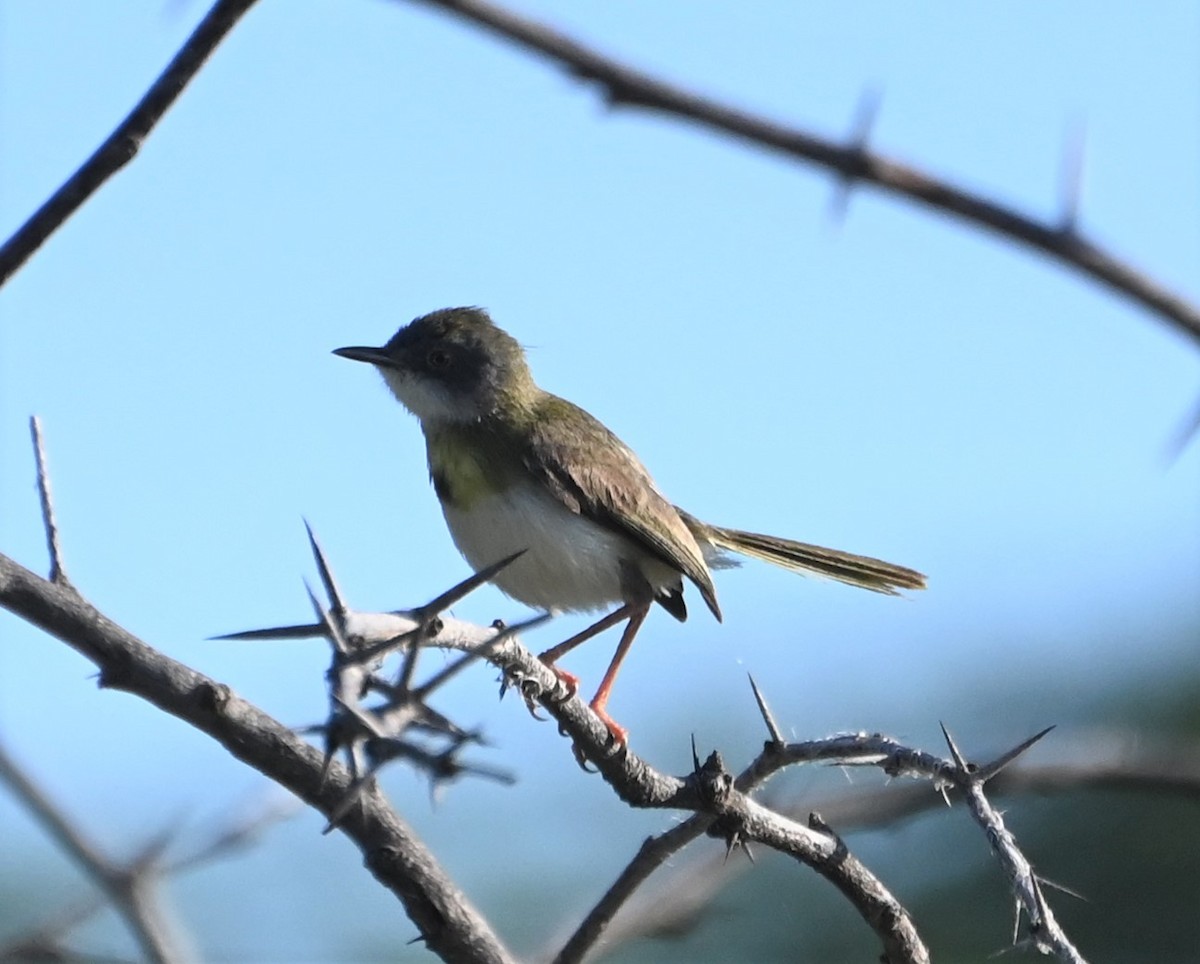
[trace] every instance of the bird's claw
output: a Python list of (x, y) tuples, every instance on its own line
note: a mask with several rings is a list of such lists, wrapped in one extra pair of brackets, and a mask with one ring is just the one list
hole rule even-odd
[(561, 688), (557, 686), (548, 694), (548, 698), (552, 700), (557, 706), (568, 702), (576, 696), (578, 692), (578, 679), (570, 674), (563, 674), (558, 677)]
[[(583, 772), (590, 774), (599, 773), (598, 769), (590, 765), (582, 748), (578, 742), (572, 742), (572, 753), (577, 764)], [(559, 730), (565, 735), (565, 731)]]
[(520, 681), (519, 688), (526, 707), (532, 717), (539, 721), (545, 721), (546, 717), (538, 713), (537, 699), (543, 695), (543, 689), (535, 680), (527, 678)]

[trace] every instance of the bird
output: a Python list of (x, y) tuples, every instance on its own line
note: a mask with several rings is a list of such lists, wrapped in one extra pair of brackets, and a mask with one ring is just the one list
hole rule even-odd
[(693, 586), (714, 618), (722, 620), (711, 570), (738, 564), (731, 553), (885, 594), (925, 588), (927, 577), (914, 570), (865, 556), (703, 522), (667, 499), (633, 451), (589, 412), (537, 386), (520, 343), (478, 306), (435, 310), (404, 325), (381, 347), (352, 346), (335, 349), (334, 355), (374, 365), (397, 400), (418, 420), (425, 439), (429, 474), (453, 542), (475, 572), (517, 553), (521, 554), (490, 580), (506, 595), (530, 607), (551, 612), (608, 612), (588, 627), (538, 656), (574, 692), (578, 679), (555, 664), (572, 649), (617, 624), (625, 624), (615, 652), (589, 706), (621, 747), (629, 736), (606, 709), (619, 668), (654, 603), (682, 622), (687, 617), (684, 581)]

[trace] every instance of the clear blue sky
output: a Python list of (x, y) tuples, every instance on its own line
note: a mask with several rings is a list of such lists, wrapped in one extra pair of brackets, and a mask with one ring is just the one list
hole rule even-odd
[[(320, 646), (205, 643), (212, 634), (308, 618), (300, 577), (311, 573), (300, 517), (311, 519), (353, 601), (365, 609), (419, 604), (465, 575), (426, 480), (420, 433), (369, 370), (329, 355), (339, 345), (381, 342), (411, 317), (448, 304), (482, 304), (528, 347), (539, 382), (585, 406), (637, 449), (670, 497), (707, 519), (881, 556), (928, 572), (930, 591), (901, 602), (750, 565), (717, 580), (727, 621), (650, 619), (618, 685), (610, 709), (654, 763), (682, 770), (691, 733), (739, 761), (761, 740), (744, 674), (762, 679), (780, 717), (797, 736), (874, 727), (932, 745), (938, 719), (964, 720), (966, 745), (1004, 745), (1105, 698), (1116, 684), (1195, 664), (1200, 556), (1200, 444), (1168, 462), (1167, 445), (1200, 393), (1195, 347), (1135, 306), (1028, 252), (865, 188), (854, 193), (844, 225), (831, 226), (829, 176), (651, 115), (604, 109), (588, 86), (456, 22), (406, 2), (262, 2), (239, 26), (128, 167), (57, 233), (0, 295), (0, 550), (46, 570), (25, 420), (43, 416), (68, 572), (100, 609), (169, 654), (217, 677), (291, 724), (322, 713)], [(1200, 299), (1200, 86), (1196, 81), (1200, 18), (1196, 4), (960, 6), (573, 3), (521, 3), (604, 50), (680, 83), (838, 138), (867, 86), (884, 91), (874, 146), (1032, 214), (1054, 215), (1067, 132), (1085, 122), (1087, 149), (1081, 224), (1088, 235), (1194, 300)], [(130, 834), (188, 811), (201, 819), (260, 789), (261, 781), (200, 738), (122, 695), (96, 693), (84, 660), (5, 615), (0, 653), (0, 733), (72, 806)], [(207, 9), (197, 2), (113, 3), (7, 4), (0, 11), (0, 234), (8, 236), (123, 117)], [(613, 820), (623, 841), (600, 862), (613, 868), (660, 817), (621, 815), (599, 781), (578, 775), (550, 725), (533, 725), (515, 701), (495, 702), (493, 673), (480, 667), (438, 704), (462, 723), (481, 723), (499, 744), (482, 758), (522, 774), (514, 790), (459, 784), (433, 814), (412, 775), (397, 771), (388, 787), (436, 846), (496, 844), (474, 822), (482, 810), (513, 821), (556, 803), (564, 829), (582, 812)], [(522, 607), (488, 591), (457, 611), (480, 621), (523, 616)], [(594, 642), (566, 664), (594, 683), (616, 640)], [(346, 845), (317, 841), (311, 820), (296, 844), (355, 865)], [(501, 899), (460, 850), (456, 865), (484, 904)], [(570, 630), (563, 621), (530, 642), (547, 646)], [(570, 915), (590, 891), (554, 909)]]

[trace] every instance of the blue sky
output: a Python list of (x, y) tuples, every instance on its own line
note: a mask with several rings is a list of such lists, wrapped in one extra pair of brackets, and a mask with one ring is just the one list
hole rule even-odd
[[(1103, 700), (1119, 686), (1195, 665), (1200, 575), (1200, 444), (1171, 462), (1165, 452), (1200, 390), (1195, 346), (1134, 305), (1029, 252), (866, 188), (854, 191), (845, 223), (831, 225), (829, 176), (652, 115), (604, 108), (589, 86), (417, 4), (264, 0), (233, 33), (126, 170), (109, 183), (0, 292), (0, 548), (36, 570), (46, 569), (25, 421), (43, 416), (69, 574), (100, 608), (158, 648), (225, 681), (289, 723), (307, 722), (322, 712), (320, 646), (206, 643), (209, 635), (308, 617), (300, 577), (311, 574), (300, 516), (312, 521), (353, 601), (365, 609), (418, 604), (466, 575), (427, 483), (420, 433), (368, 369), (331, 356), (337, 345), (379, 343), (412, 317), (449, 304), (481, 304), (525, 344), (541, 385), (585, 406), (635, 447), (670, 497), (708, 520), (876, 555), (928, 572), (930, 591), (896, 601), (751, 565), (719, 576), (724, 626), (695, 606), (686, 626), (657, 613), (644, 628), (609, 706), (639, 749), (667, 769), (685, 766), (690, 734), (743, 758), (761, 738), (744, 677), (752, 671), (797, 736), (874, 727), (931, 745), (939, 718), (970, 721), (966, 741), (1000, 746)], [(1053, 216), (1067, 132), (1087, 125), (1082, 230), (1192, 300), (1200, 299), (1200, 89), (1195, 80), (1200, 14), (1193, 3), (985, 7), (803, 6), (782, 1), (751, 4), (522, 3), (519, 8), (660, 76), (832, 137), (845, 136), (864, 88), (884, 94), (871, 142), (880, 150), (1035, 215)], [(200, 738), (122, 695), (96, 693), (85, 661), (5, 615), (0, 660), (0, 733), (74, 805), (134, 830), (152, 813), (216, 812), (262, 783)], [(0, 234), (9, 235), (123, 117), (205, 11), (197, 3), (114, 4), (7, 4), (0, 12)], [(574, 778), (564, 745), (511, 702), (495, 703), (493, 674), (482, 667), (446, 694), (441, 708), (496, 738), (487, 760), (522, 773), (515, 790), (458, 786), (432, 815), (416, 779), (397, 773), (391, 789), (438, 845), (478, 810), (526, 813), (553, 779), (571, 808), (616, 809), (597, 782)], [(467, 619), (520, 618), (521, 606), (484, 591), (458, 608)], [(594, 642), (566, 663), (589, 683), (598, 680), (615, 640)], [(576, 625), (564, 620), (530, 642), (548, 646)], [(135, 794), (146, 811), (117, 817)]]

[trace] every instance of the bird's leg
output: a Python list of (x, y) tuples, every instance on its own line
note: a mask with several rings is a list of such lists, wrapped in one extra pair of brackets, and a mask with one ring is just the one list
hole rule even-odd
[(627, 742), (627, 731), (613, 720), (606, 711), (605, 707), (620, 666), (649, 611), (649, 603), (634, 606), (615, 653), (596, 693), (589, 705), (592, 710), (605, 725), (618, 745), (625, 746)]
[(578, 685), (578, 678), (554, 665), (560, 658), (584, 642), (625, 619), (631, 618), (633, 610), (639, 608), (636, 604), (626, 603), (584, 630), (540, 654), (537, 658), (554, 672), (557, 677), (564, 682), (573, 693)]

